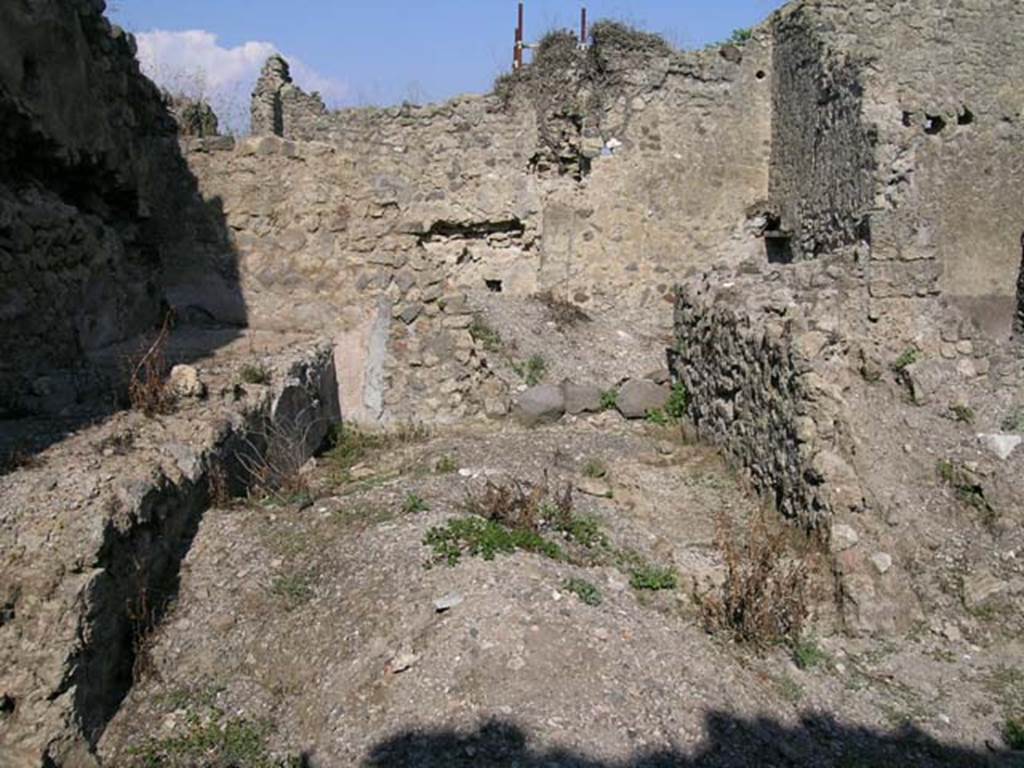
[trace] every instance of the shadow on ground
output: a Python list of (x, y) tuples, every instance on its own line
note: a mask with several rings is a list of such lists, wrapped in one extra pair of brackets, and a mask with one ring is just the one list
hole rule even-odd
[[(1024, 766), (1024, 753), (1014, 753), (995, 748), (979, 751), (963, 746), (942, 744), (910, 724), (890, 732), (843, 724), (827, 714), (805, 714), (799, 725), (791, 726), (768, 718), (746, 719), (720, 712), (710, 712), (706, 717), (706, 740), (691, 750), (673, 749), (642, 751), (624, 761), (605, 761), (561, 748), (546, 749), (531, 743), (525, 731), (510, 721), (490, 720), (472, 733), (444, 730), (403, 732), (375, 746), (363, 764), (364, 768), (442, 768), (492, 766), (499, 768), (699, 768), (729, 768), (817, 766), (843, 768), (891, 768), (963, 766)], [(318, 765), (314, 758), (308, 765)]]

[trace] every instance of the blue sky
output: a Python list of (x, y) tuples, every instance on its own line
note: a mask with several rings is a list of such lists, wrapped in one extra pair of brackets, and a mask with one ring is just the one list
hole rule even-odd
[[(205, 69), (218, 88), (228, 87), (219, 81), (240, 78), (239, 94), (250, 88), (254, 62), (272, 48), (299, 62), (299, 84), (320, 88), (334, 105), (390, 104), (403, 101), (436, 101), (461, 93), (486, 91), (496, 75), (509, 67), (516, 0), (291, 0), (109, 0), (113, 20), (145, 39), (146, 33), (200, 31), (206, 35), (186, 37), (164, 34), (139, 55), (161, 58), (161, 77), (175, 67)], [(783, 4), (784, 0), (586, 0), (591, 19), (615, 18), (664, 35), (676, 46), (695, 47), (727, 37), (734, 28), (753, 26)], [(575, 0), (527, 0), (527, 36), (533, 40), (551, 28), (577, 26), (581, 1)]]

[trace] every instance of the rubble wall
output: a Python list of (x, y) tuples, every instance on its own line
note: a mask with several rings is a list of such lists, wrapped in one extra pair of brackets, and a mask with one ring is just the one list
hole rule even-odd
[[(356, 391), (343, 391), (343, 403), (357, 420), (385, 421), (429, 415), (438, 421), (505, 413), (505, 393), (488, 373), (487, 354), (471, 336), (473, 296), (495, 292), (518, 299), (549, 290), (593, 313), (624, 304), (660, 308), (672, 300), (672, 274), (726, 252), (756, 253), (760, 247), (747, 219), (748, 207), (767, 196), (767, 157), (770, 132), (770, 41), (762, 33), (742, 48), (683, 54), (645, 38), (580, 55), (573, 44), (568, 56), (600, 55), (608, 93), (593, 110), (572, 105), (584, 82), (567, 82), (556, 106), (535, 102), (531, 81), (515, 82), (491, 95), (459, 97), (443, 104), (329, 112), (292, 83), (284, 60), (269, 59), (252, 100), (254, 137), (235, 144), (221, 139), (185, 142), (187, 157), (206, 197), (222, 200), (251, 321), (257, 327), (322, 329), (338, 336), (339, 378)], [(383, 357), (373, 342), (387, 336)]]
[(813, 10), (799, 3), (786, 9), (773, 21), (774, 59), (772, 146), (770, 196), (780, 218), (780, 229), (791, 238), (789, 244), (794, 259), (801, 260), (853, 246), (861, 239), (868, 237), (869, 213), (874, 201), (873, 146), (862, 117), (863, 95), (861, 64), (830, 49), (817, 32)]
[[(779, 511), (809, 529), (831, 526), (836, 507), (846, 513), (863, 505), (859, 484), (843, 456), (849, 451), (849, 436), (840, 389), (826, 372), (829, 359), (838, 355), (839, 336), (829, 313), (816, 314), (800, 307), (787, 286), (769, 271), (737, 277), (712, 271), (679, 287), (675, 311), (676, 352), (674, 374), (689, 392), (689, 413), (701, 437), (718, 446), (747, 472), (755, 487), (774, 503)], [(815, 292), (825, 294), (824, 303), (835, 299), (838, 288), (818, 279)]]
[[(47, 0), (33, 3), (4, 3), (0, 12), (0, 330), (0, 417), (49, 409), (59, 411), (102, 390), (89, 364), (94, 355), (159, 323), (166, 308), (164, 269), (168, 243), (220, 239), (216, 212), (196, 198), (195, 184), (178, 150), (175, 124), (154, 84), (140, 74), (133, 38), (103, 17), (104, 3), (84, 0)], [(226, 265), (223, 289), (232, 319), (244, 321), (244, 304), (233, 286), (232, 264)], [(182, 248), (192, 262), (199, 258), (191, 248)], [(206, 262), (192, 273), (210, 273)]]

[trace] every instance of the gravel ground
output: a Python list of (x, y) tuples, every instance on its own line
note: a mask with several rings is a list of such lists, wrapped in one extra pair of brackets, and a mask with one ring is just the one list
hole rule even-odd
[[(112, 765), (136, 765), (141, 746), (187, 744), (206, 723), (223, 735), (244, 726), (254, 745), (247, 764), (259, 766), (266, 755), (302, 755), (300, 764), (323, 766), (763, 766), (1020, 765), (1018, 757), (1002, 750), (999, 729), (1005, 708), (1024, 695), (1021, 642), (1011, 639), (980, 648), (926, 629), (885, 642), (819, 633), (802, 665), (783, 647), (760, 654), (705, 632), (692, 593), (722, 578), (714, 525), (723, 514), (738, 522), (756, 513), (759, 506), (711, 451), (683, 443), (673, 430), (626, 422), (609, 413), (534, 431), (492, 426), (440, 433), (375, 453), (343, 475), (325, 458), (310, 473), (314, 499), (290, 504), (241, 503), (207, 512), (184, 566), (176, 605), (140, 655), (144, 672), (101, 742), (101, 753)], [(553, 489), (567, 482), (588, 489), (574, 493), (574, 513), (597, 520), (609, 544), (593, 556), (557, 560), (527, 551), (425, 567), (432, 550), (422, 542), (429, 529), (461, 516), (467, 492), (506, 477), (541, 482)], [(606, 553), (624, 550), (679, 574), (677, 588), (651, 592), (631, 587), (631, 565)], [(571, 578), (591, 585), (590, 605), (566, 586)]]

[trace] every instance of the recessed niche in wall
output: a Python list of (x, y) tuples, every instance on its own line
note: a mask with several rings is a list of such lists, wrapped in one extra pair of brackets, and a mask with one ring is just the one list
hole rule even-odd
[(946, 126), (946, 122), (944, 118), (940, 116), (926, 115), (925, 125), (924, 129), (926, 134), (931, 135), (936, 135), (942, 132)]

